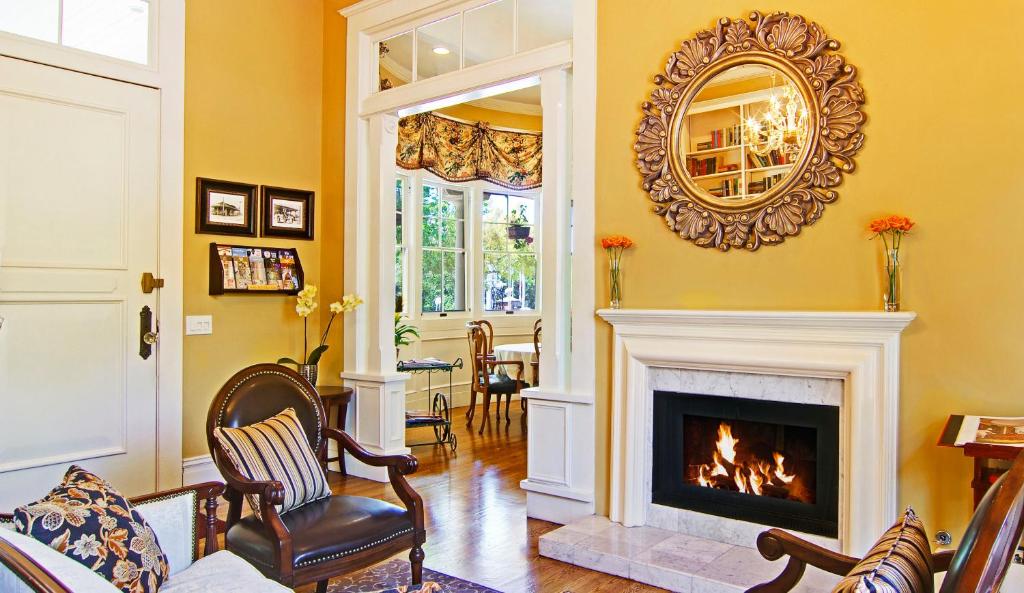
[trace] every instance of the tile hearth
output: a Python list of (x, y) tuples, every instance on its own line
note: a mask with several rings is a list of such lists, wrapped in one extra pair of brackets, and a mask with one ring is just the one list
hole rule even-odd
[[(590, 569), (627, 578), (680, 593), (741, 593), (751, 586), (770, 580), (782, 572), (784, 561), (772, 562), (763, 559), (755, 549), (741, 545), (735, 545), (651, 527), (624, 527), (603, 517), (589, 517), (542, 535), (539, 540), (539, 551), (542, 556)], [(813, 568), (809, 568), (794, 593), (810, 593), (830, 590), (839, 578)]]

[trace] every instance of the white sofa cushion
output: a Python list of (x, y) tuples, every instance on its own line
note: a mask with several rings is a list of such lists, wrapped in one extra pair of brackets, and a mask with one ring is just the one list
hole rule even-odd
[(160, 588), (160, 593), (206, 593), (210, 592), (225, 593), (292, 593), (292, 590), (276, 582), (266, 578), (254, 567), (239, 557), (228, 551), (219, 551), (211, 555), (201, 558), (186, 569), (173, 576)]
[[(76, 593), (120, 593), (120, 589), (89, 568), (33, 538), (7, 529), (0, 529), (0, 538), (6, 541), (40, 565), (64, 585)], [(32, 592), (16, 575), (0, 564), (0, 592)]]
[(143, 517), (155, 533), (169, 564), (169, 576), (173, 576), (191, 565), (195, 558), (196, 535), (195, 528), (196, 491), (190, 491), (166, 497), (133, 506)]

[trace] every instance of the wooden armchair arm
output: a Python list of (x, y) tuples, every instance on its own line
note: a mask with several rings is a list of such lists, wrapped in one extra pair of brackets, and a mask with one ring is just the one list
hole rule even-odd
[(218, 482), (207, 482), (130, 498), (131, 504), (140, 504), (190, 492), (196, 492), (197, 506), (195, 510), (194, 520), (197, 537), (197, 546), (200, 539), (206, 541), (202, 551), (202, 555), (206, 556), (218, 552), (217, 529), (217, 500), (225, 491), (225, 484)]
[(423, 551), (418, 549), (425, 541), (425, 530), (424, 507), (421, 496), (413, 489), (404, 476), (413, 473), (418, 469), (418, 459), (411, 455), (379, 455), (372, 453), (361, 446), (348, 434), (335, 428), (325, 427), (322, 433), (325, 437), (334, 440), (357, 460), (365, 464), (377, 467), (387, 467), (389, 480), (397, 495), (406, 507), (413, 522), (415, 533), (416, 549), (421, 556)]
[(292, 554), (292, 539), (275, 506), (284, 503), (284, 485), (278, 480), (264, 481), (252, 480), (241, 475), (232, 464), (220, 462), (226, 457), (218, 442), (214, 451), (214, 461), (227, 483), (224, 496), (230, 502), (227, 524), (229, 530), (241, 517), (242, 495), (256, 495), (259, 504), (261, 523), (276, 548), (274, 556), (277, 572), (283, 579), (291, 577), (293, 571)]
[[(517, 368), (517, 372), (516, 379), (517, 383), (521, 383), (524, 370), (524, 364), (522, 360), (484, 360), (483, 362), (487, 367), (491, 368), (499, 366), (513, 366)], [(489, 373), (484, 373), (484, 381), (485, 385), (489, 385)]]
[(746, 593), (785, 593), (794, 588), (803, 575), (807, 564), (839, 576), (846, 576), (861, 559), (835, 552), (806, 541), (779, 529), (771, 529), (760, 534), (757, 539), (757, 547), (763, 557), (773, 561), (789, 555), (789, 561), (781, 574), (773, 580), (748, 589)]
[(399, 474), (406, 475), (414, 473), (418, 468), (418, 459), (411, 455), (379, 455), (366, 450), (349, 435), (340, 430), (326, 426), (323, 430), (323, 435), (327, 438), (334, 440), (357, 460), (369, 466), (394, 468)]
[(957, 550), (944, 550), (942, 551), (932, 553), (932, 559), (933, 569), (935, 573), (944, 572), (948, 570), (951, 562)]

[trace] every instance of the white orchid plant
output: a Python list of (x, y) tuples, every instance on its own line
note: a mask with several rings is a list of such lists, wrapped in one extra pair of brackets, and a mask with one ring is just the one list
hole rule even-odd
[(290, 364), (298, 366), (302, 364), (311, 365), (317, 365), (324, 353), (330, 348), (326, 343), (331, 328), (336, 316), (341, 313), (352, 311), (364, 302), (361, 298), (353, 294), (344, 295), (340, 301), (333, 302), (329, 306), (331, 316), (321, 338), (319, 345), (311, 351), (308, 348), (308, 316), (318, 308), (317, 298), (318, 290), (315, 285), (307, 284), (305, 288), (298, 293), (295, 311), (303, 320), (304, 337), (303, 342), (304, 353), (302, 358), (305, 362), (301, 363), (291, 358), (282, 358), (278, 360), (278, 364)]

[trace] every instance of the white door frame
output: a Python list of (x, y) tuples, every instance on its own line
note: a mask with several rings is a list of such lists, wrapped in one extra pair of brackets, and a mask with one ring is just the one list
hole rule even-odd
[[(345, 370), (340, 376), (357, 391), (348, 429), (369, 450), (384, 453), (404, 452), (404, 375), (395, 372), (395, 355), (392, 345), (394, 257), (394, 153), (397, 118), (393, 115), (458, 103), (477, 90), (539, 76), (541, 82), (546, 148), (544, 156), (545, 179), (542, 234), (543, 345), (541, 386), (529, 390), (528, 437), (528, 478), (520, 484), (527, 492), (528, 515), (563, 522), (594, 513), (594, 340), (597, 320), (594, 314), (594, 174), (596, 107), (596, 0), (573, 0), (573, 41), (552, 45), (377, 93), (375, 41), (485, 2), (481, 0), (365, 0), (339, 12), (348, 19), (346, 102), (345, 290), (367, 296), (367, 304), (345, 319)], [(383, 481), (387, 477), (377, 469), (350, 462), (350, 473)]]
[(157, 360), (157, 436), (156, 477), (158, 490), (182, 485), (182, 378), (183, 310), (184, 109), (185, 0), (150, 0), (151, 63), (147, 65), (135, 64), (49, 43), (0, 32), (0, 54), (52, 66), (154, 88), (160, 90), (160, 160), (159, 237), (154, 237), (160, 246), (159, 269), (151, 272), (165, 280), (165, 288), (160, 289), (159, 304), (160, 339)]

